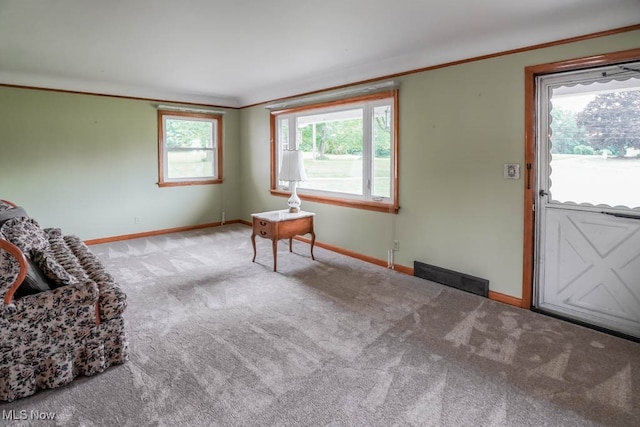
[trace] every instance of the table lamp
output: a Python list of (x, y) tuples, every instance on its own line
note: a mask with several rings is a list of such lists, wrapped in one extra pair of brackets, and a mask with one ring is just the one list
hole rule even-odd
[(281, 166), (279, 174), (279, 180), (285, 181), (289, 181), (289, 186), (291, 193), (288, 203), (290, 213), (295, 213), (299, 212), (301, 203), (300, 199), (297, 194), (297, 182), (302, 181), (306, 179), (306, 175), (303, 162), (303, 155), (302, 151), (296, 150), (284, 150), (283, 152)]

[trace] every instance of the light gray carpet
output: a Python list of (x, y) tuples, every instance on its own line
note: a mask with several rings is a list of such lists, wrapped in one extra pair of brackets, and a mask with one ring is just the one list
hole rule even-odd
[(317, 248), (315, 261), (310, 260), (308, 244), (295, 241), (292, 255), (284, 241), (279, 246), (278, 272), (272, 272), (271, 241), (259, 239), (256, 263), (251, 263), (250, 227), (232, 224), (223, 227), (92, 246), (130, 298), (125, 316), (131, 349), (130, 362), (90, 378), (82, 378), (61, 389), (42, 391), (31, 397), (0, 406), (3, 415), (55, 411), (55, 422), (0, 420), (1, 425), (128, 426), (266, 426), (270, 425), (357, 426), (588, 426), (593, 425), (640, 426), (640, 344), (634, 343), (442, 286)]

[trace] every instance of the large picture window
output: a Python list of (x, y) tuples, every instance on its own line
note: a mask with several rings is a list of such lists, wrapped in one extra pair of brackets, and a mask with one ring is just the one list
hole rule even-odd
[(158, 110), (159, 132), (159, 186), (168, 186), (203, 184), (222, 183), (222, 116), (215, 114), (211, 114)]
[(288, 194), (288, 182), (278, 180), (283, 150), (302, 150), (307, 179), (298, 184), (298, 195), (303, 199), (389, 212), (398, 212), (397, 187), (397, 161), (398, 155), (397, 126), (397, 90), (385, 92), (271, 112), (272, 154), (272, 169), (271, 186), (273, 194)]

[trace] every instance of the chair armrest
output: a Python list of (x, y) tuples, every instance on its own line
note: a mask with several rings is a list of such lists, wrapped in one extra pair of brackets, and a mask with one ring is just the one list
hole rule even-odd
[(4, 199), (0, 199), (0, 203), (1, 202), (14, 208), (18, 206), (12, 202), (9, 201)]
[(11, 304), (14, 295), (16, 291), (23, 282), (27, 274), (28, 264), (26, 257), (22, 251), (17, 246), (6, 240), (0, 238), (0, 250), (6, 251), (9, 255), (14, 257), (18, 263), (19, 271), (18, 275), (5, 294), (4, 301), (5, 305)]
[(32, 312), (39, 316), (54, 311), (60, 311), (68, 307), (92, 306), (91, 310), (95, 310), (94, 308), (98, 300), (98, 288), (94, 282), (81, 282), (75, 284), (62, 286), (51, 290), (40, 292), (36, 294), (28, 295), (14, 301), (10, 304), (4, 306), (4, 313), (11, 313)]
[(100, 289), (99, 306), (99, 316), (102, 321), (107, 321), (113, 319), (122, 315), (127, 306), (127, 298), (125, 293), (116, 285), (113, 285), (108, 287), (104, 287)]
[[(4, 251), (4, 257), (13, 257), (17, 262), (17, 268), (14, 262), (13, 272), (9, 272), (8, 277), (15, 275), (15, 279), (8, 288), (4, 296), (3, 306), (4, 312), (20, 312), (26, 309), (43, 308), (50, 309), (63, 307), (67, 307), (73, 305), (95, 305), (98, 300), (98, 288), (94, 281), (88, 280), (73, 284), (58, 287), (58, 288), (41, 292), (31, 295), (27, 295), (17, 300), (13, 298), (16, 291), (23, 282), (27, 274), (28, 266), (28, 262), (25, 255), (17, 246), (6, 240), (0, 238), (0, 251)], [(17, 275), (15, 270), (18, 270)]]

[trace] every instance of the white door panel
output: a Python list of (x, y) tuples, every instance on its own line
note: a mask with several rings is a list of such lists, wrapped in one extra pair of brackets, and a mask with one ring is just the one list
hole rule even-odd
[(544, 285), (540, 287), (539, 307), (561, 314), (608, 328), (612, 328), (633, 336), (640, 336), (640, 221), (608, 216), (598, 212), (594, 212), (547, 208), (544, 244), (545, 261), (540, 277)]
[(640, 338), (640, 163), (637, 121), (640, 114), (640, 64), (622, 67), (617, 65), (538, 76), (537, 81), (537, 154), (538, 178), (536, 188), (540, 196), (536, 205), (534, 306), (543, 311)]

